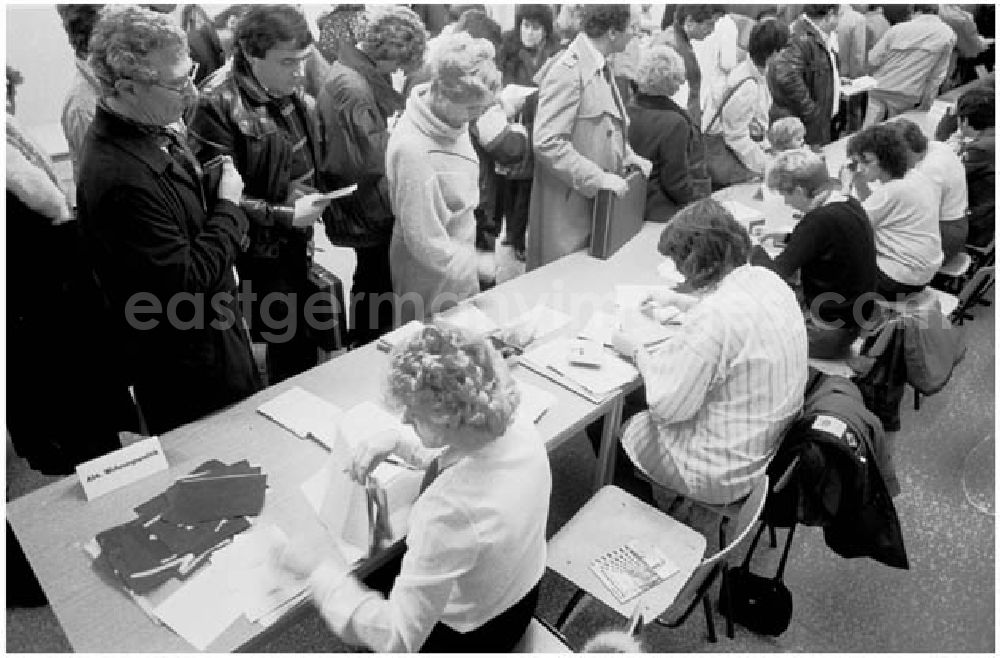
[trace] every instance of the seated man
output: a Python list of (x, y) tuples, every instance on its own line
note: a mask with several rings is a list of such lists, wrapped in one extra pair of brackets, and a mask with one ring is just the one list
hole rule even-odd
[[(880, 124), (865, 129), (851, 137), (847, 145), (847, 155), (850, 161), (846, 169), (851, 173), (846, 189), (854, 187), (874, 228), (878, 270), (877, 293), (890, 301), (921, 291), (936, 273), (943, 261), (939, 228), (940, 200), (937, 188), (920, 170), (908, 169), (908, 150), (900, 132), (891, 124)], [(873, 191), (868, 185), (876, 181), (882, 184)]]
[(968, 194), (964, 168), (960, 159), (950, 147), (942, 142), (928, 141), (919, 126), (907, 119), (899, 119), (893, 122), (899, 129), (911, 153), (911, 165), (930, 179), (937, 187), (941, 196), (939, 225), (943, 252), (945, 261), (964, 250), (968, 231), (967, 209), (968, 205)]
[(766, 184), (782, 196), (788, 205), (803, 212), (804, 216), (788, 237), (785, 249), (773, 261), (759, 245), (754, 248), (752, 262), (768, 267), (786, 279), (800, 272), (810, 357), (831, 359), (843, 357), (871, 311), (859, 305), (874, 289), (877, 272), (873, 229), (862, 206), (856, 199), (841, 192), (839, 183), (831, 178), (822, 158), (807, 148), (780, 153), (771, 167)]
[(969, 212), (969, 226), (968, 243), (977, 246), (986, 246), (993, 240), (995, 227), (995, 90), (985, 87), (978, 87), (968, 91), (959, 98), (957, 105), (959, 128), (965, 140), (960, 152), (965, 169), (968, 190)]
[(659, 252), (673, 260), (695, 294), (667, 293), (650, 300), (655, 305), (673, 305), (688, 313), (681, 332), (652, 355), (625, 331), (614, 334), (614, 346), (622, 355), (634, 359), (644, 381), (649, 413), (640, 416), (628, 426), (621, 444), (633, 463), (653, 480), (685, 496), (711, 504), (729, 504), (748, 494), (776, 451), (785, 428), (801, 408), (807, 375), (807, 340), (802, 316), (792, 290), (773, 272), (747, 263), (751, 245), (747, 231), (716, 200), (699, 200), (681, 210), (665, 228), (659, 242)]

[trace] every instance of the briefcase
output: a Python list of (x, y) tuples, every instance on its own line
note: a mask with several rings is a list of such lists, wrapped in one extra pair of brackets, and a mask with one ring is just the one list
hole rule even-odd
[(593, 210), (592, 234), (589, 252), (591, 256), (602, 259), (607, 259), (638, 233), (643, 224), (646, 196), (646, 179), (641, 171), (632, 171), (626, 175), (628, 190), (624, 196), (619, 197), (609, 190), (600, 190), (595, 199)]
[(310, 335), (317, 347), (328, 352), (340, 349), (344, 346), (346, 334), (346, 314), (343, 285), (338, 277), (314, 262), (307, 277), (307, 289), (306, 320)]

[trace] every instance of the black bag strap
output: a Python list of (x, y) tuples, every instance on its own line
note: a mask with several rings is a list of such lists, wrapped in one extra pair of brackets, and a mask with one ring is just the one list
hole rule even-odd
[(722, 112), (726, 105), (734, 94), (743, 84), (751, 79), (750, 77), (746, 77), (732, 87), (727, 90), (711, 121), (707, 125), (705, 129), (705, 134), (707, 134), (721, 115)]
[[(777, 571), (772, 581), (779, 584), (782, 583), (785, 569), (797, 524), (793, 523), (789, 529)], [(767, 524), (761, 521), (741, 566), (742, 570), (749, 571), (749, 563), (755, 551), (760, 538)]]

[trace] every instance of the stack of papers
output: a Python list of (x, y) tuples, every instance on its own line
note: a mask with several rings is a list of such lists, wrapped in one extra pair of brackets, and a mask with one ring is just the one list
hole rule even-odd
[(677, 312), (669, 317), (668, 309), (657, 309), (657, 311), (663, 310), (669, 318), (666, 323), (659, 322), (636, 310), (620, 310), (614, 315), (596, 311), (580, 333), (580, 337), (611, 347), (614, 332), (620, 329), (636, 339), (648, 350), (652, 350), (674, 336), (679, 330), (679, 326), (684, 314)]
[(523, 349), (535, 342), (543, 340), (567, 326), (571, 321), (571, 317), (567, 314), (544, 305), (540, 304), (505, 325), (499, 332), (499, 337), (503, 342)]
[(245, 517), (260, 514), (263, 503), (266, 480), (259, 467), (252, 467), (245, 461), (230, 465), (213, 460), (201, 465), (187, 477), (179, 479), (165, 492), (135, 508), (136, 519), (99, 533), (95, 538), (99, 567), (107, 570), (129, 591), (136, 594), (145, 594), (174, 578), (183, 580), (199, 566), (207, 556), (234, 535), (248, 528), (250, 524)]
[(554, 381), (594, 403), (598, 403), (639, 376), (635, 367), (618, 358), (606, 350), (607, 356), (600, 367), (574, 365), (570, 360), (574, 339), (561, 339), (540, 345), (522, 355), (521, 363), (537, 373)]

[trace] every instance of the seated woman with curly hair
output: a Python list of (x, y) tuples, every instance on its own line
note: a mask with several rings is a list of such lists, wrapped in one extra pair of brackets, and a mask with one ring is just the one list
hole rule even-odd
[(290, 572), (309, 579), (312, 597), (327, 622), (346, 642), (362, 644), (377, 652), (502, 652), (512, 650), (526, 629), (537, 602), (539, 581), (545, 569), (546, 549), (545, 533), (551, 478), (546, 449), (532, 426), (512, 422), (520, 398), (503, 359), (483, 340), (430, 324), (391, 354), (387, 398), (404, 409), (404, 417), (415, 429), (422, 445), (413, 445), (395, 432), (382, 433), (360, 448), (354, 458), (353, 475), (360, 481), (390, 453), (439, 473), (413, 504), (402, 567), (387, 600), (348, 575), (350, 568), (335, 550), (319, 554), (306, 545), (287, 546), (278, 561)]
[[(878, 272), (875, 292), (890, 300), (922, 291), (944, 261), (939, 226), (940, 205), (940, 189), (920, 171), (909, 167), (909, 154), (907, 146), (897, 127), (889, 124), (880, 124), (865, 129), (851, 137), (847, 145), (848, 171), (843, 173), (853, 186), (874, 228)], [(877, 181), (880, 185), (873, 189), (870, 184)]]
[(613, 336), (616, 351), (635, 361), (644, 382), (647, 412), (637, 415), (626, 428), (621, 443), (629, 459), (650, 479), (686, 497), (712, 504), (729, 504), (747, 495), (777, 450), (783, 432), (801, 408), (807, 373), (807, 338), (802, 314), (792, 290), (773, 271), (748, 264), (751, 243), (746, 231), (721, 204), (710, 198), (687, 205), (663, 228), (658, 247), (661, 254), (673, 260), (694, 295), (675, 292), (658, 293), (649, 301), (655, 306), (673, 306), (687, 312), (682, 331), (655, 353), (648, 353), (637, 339), (620, 331)]

